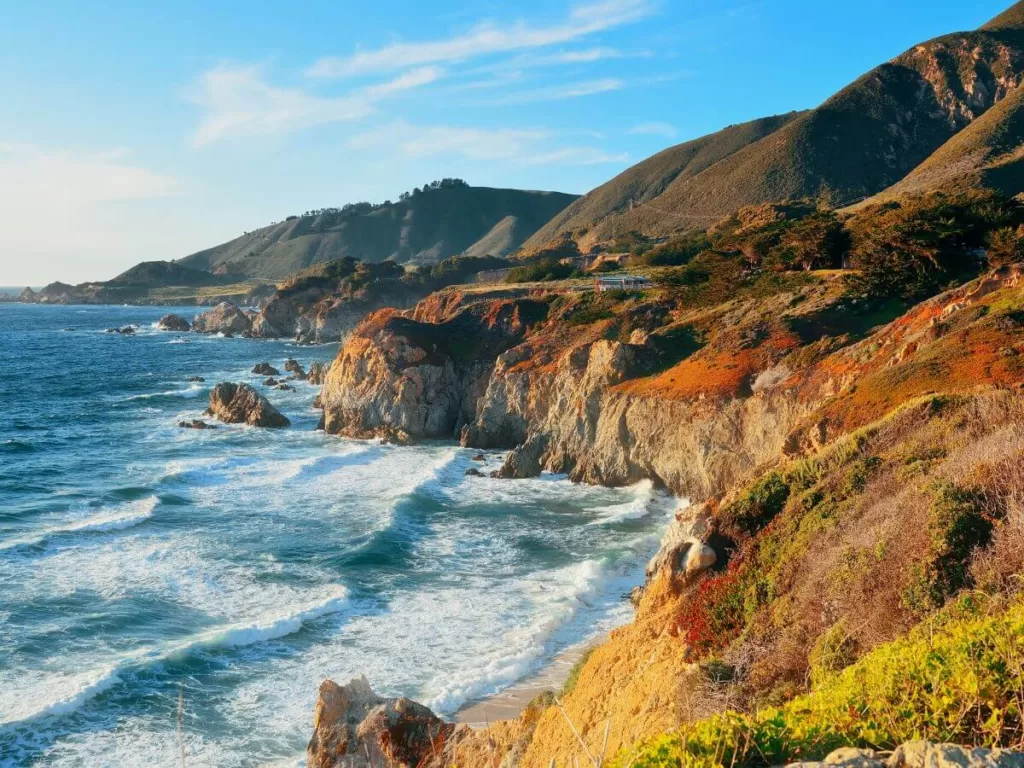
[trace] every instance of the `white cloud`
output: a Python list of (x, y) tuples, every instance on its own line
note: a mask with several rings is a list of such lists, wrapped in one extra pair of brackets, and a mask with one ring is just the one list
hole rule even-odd
[(479, 56), (540, 48), (566, 43), (646, 17), (653, 12), (652, 0), (603, 0), (597, 2), (576, 6), (564, 21), (550, 26), (536, 26), (523, 21), (510, 25), (500, 25), (494, 21), (482, 24), (464, 34), (434, 41), (394, 43), (374, 50), (359, 51), (347, 57), (330, 56), (319, 59), (306, 71), (309, 76), (319, 78), (340, 78), (446, 62), (465, 61)]
[(550, 146), (556, 136), (551, 131), (528, 129), (487, 129), (446, 126), (415, 126), (401, 120), (374, 130), (351, 137), (346, 144), (350, 150), (367, 150), (385, 148), (396, 151), (409, 158), (456, 156), (472, 160), (498, 161), (526, 165), (587, 165), (622, 162), (629, 158), (624, 154), (610, 154), (596, 148), (573, 146)]
[(629, 134), (634, 135), (647, 135), (662, 136), (672, 138), (677, 137), (677, 129), (669, 123), (656, 121), (652, 122), (642, 123), (634, 126), (629, 130)]
[(354, 120), (372, 114), (371, 99), (354, 97), (327, 98), (311, 95), (299, 89), (275, 87), (264, 83), (259, 66), (234, 66), (225, 64), (208, 71), (200, 76), (188, 94), (189, 100), (206, 111), (193, 137), (194, 146), (203, 146), (231, 135), (264, 135), (288, 132), (327, 123)]

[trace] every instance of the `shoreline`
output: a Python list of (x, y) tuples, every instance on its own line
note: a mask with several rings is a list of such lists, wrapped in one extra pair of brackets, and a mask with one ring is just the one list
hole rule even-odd
[(503, 691), (468, 702), (458, 709), (452, 718), (452, 722), (467, 725), (476, 730), (483, 729), (498, 721), (517, 719), (530, 703), (539, 695), (547, 691), (560, 692), (575, 664), (589, 651), (608, 640), (611, 632), (604, 632), (590, 640), (564, 649), (558, 653), (538, 671), (520, 680)]

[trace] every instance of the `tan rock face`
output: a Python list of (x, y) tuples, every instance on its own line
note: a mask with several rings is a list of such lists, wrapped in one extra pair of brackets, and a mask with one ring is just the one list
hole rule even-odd
[(172, 313), (164, 316), (158, 322), (158, 328), (162, 330), (178, 332), (186, 332), (192, 329), (188, 321), (178, 315)]
[(193, 331), (201, 333), (223, 333), (240, 334), (250, 330), (252, 322), (249, 316), (235, 305), (229, 302), (222, 302), (210, 310), (197, 316), (192, 327)]
[(214, 387), (210, 394), (210, 404), (206, 414), (213, 416), (226, 423), (244, 423), (252, 426), (278, 428), (290, 426), (290, 421), (277, 410), (268, 400), (247, 384), (221, 383)]
[(368, 768), (385, 765), (400, 768), (415, 768), (445, 764), (444, 756), (456, 732), (456, 725), (442, 721), (424, 706), (405, 698), (387, 700), (374, 693), (365, 677), (358, 677), (343, 687), (329, 680), (322, 683), (314, 715), (314, 733), (307, 746), (307, 763), (312, 768)]

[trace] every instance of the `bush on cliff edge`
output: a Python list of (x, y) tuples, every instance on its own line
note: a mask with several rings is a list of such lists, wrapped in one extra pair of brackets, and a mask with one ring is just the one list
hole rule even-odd
[(1021, 709), (1024, 704), (1024, 603), (1019, 600), (1006, 611), (996, 602), (969, 595), (912, 631), (906, 638), (879, 647), (842, 672), (822, 680), (811, 692), (780, 707), (763, 709), (752, 715), (728, 711), (680, 729), (619, 755), (614, 765), (647, 768), (775, 765), (798, 760), (819, 760), (838, 747), (849, 746), (890, 749), (913, 739), (1019, 748), (1024, 744)]

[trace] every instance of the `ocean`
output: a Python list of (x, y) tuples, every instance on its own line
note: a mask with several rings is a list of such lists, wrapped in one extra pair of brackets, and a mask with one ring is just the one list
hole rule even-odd
[[(0, 306), (0, 765), (180, 765), (182, 747), (187, 766), (302, 765), (319, 683), (365, 674), (379, 694), (410, 696), (447, 715), (536, 671), (555, 655), (630, 619), (627, 591), (638, 583), (676, 502), (645, 483), (624, 490), (582, 486), (555, 475), (516, 481), (466, 476), (471, 466), (487, 471), (500, 465), (501, 455), (489, 451), (483, 464), (453, 442), (402, 448), (316, 433), (315, 388), (299, 381), (295, 392), (266, 392), (294, 424), (283, 431), (224, 425), (209, 431), (178, 429), (178, 420), (199, 418), (217, 381), (262, 381), (249, 372), (256, 362), (331, 360), (337, 346), (299, 347), (290, 343), (168, 333), (154, 328), (168, 308)], [(104, 333), (106, 328), (138, 324), (135, 336)], [(179, 696), (183, 704), (182, 743), (178, 735)], [(194, 308), (173, 310), (191, 319)]]

